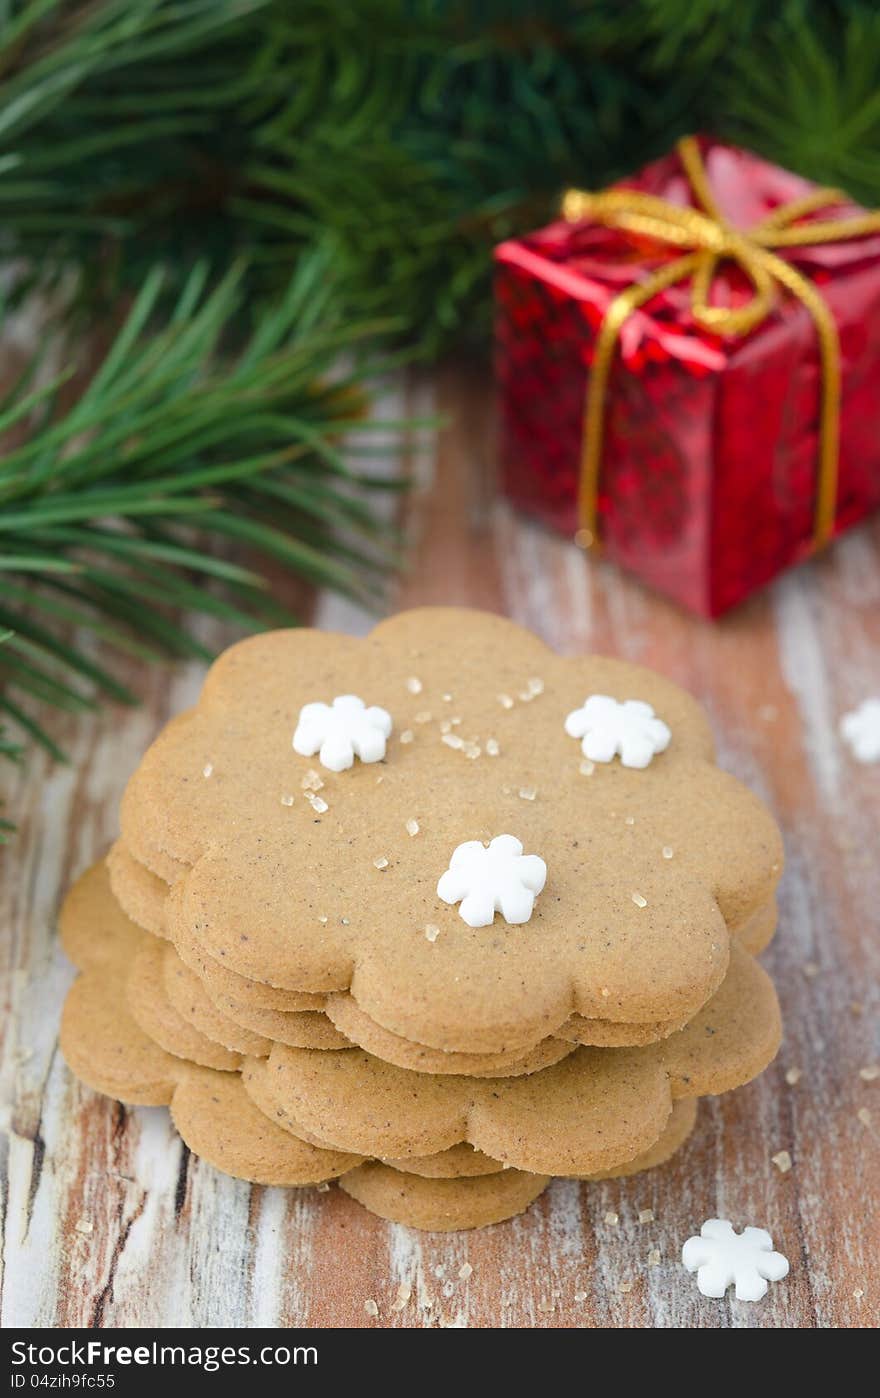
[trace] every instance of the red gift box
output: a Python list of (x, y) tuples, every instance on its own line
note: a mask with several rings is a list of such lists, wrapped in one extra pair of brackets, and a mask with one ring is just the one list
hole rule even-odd
[[(699, 614), (716, 617), (880, 505), (880, 221), (833, 191), (826, 191), (743, 150), (704, 139), (687, 143), (601, 196), (584, 196), (584, 217), (565, 219), (495, 249), (501, 482), (510, 501), (554, 527), (604, 551), (657, 589)], [(685, 256), (704, 264), (675, 279), (675, 266)], [(618, 327), (602, 350), (609, 310)], [(670, 273), (673, 284), (653, 290)]]

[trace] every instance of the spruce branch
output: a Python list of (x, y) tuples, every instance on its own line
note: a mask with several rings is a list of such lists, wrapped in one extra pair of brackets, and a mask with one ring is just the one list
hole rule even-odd
[[(385, 328), (375, 322), (349, 323), (333, 312), (330, 269), (321, 251), (304, 260), (283, 297), (256, 318), (251, 334), (229, 346), (230, 324), (240, 326), (245, 268), (236, 264), (220, 282), (206, 289), (204, 266), (193, 268), (171, 310), (157, 317), (165, 278), (159, 268), (148, 278), (102, 362), (72, 406), (61, 412), (57, 400), (67, 372), (36, 388), (28, 371), (0, 405), (0, 432), (25, 422), (29, 431), (0, 461), (0, 624), (7, 637), (0, 653), (0, 713), (54, 755), (62, 757), (45, 717), (47, 709), (83, 710), (106, 698), (129, 704), (137, 699), (72, 631), (75, 627), (119, 650), (148, 657), (209, 655), (180, 619), (184, 611), (216, 616), (247, 630), (296, 620), (271, 594), (262, 569), (240, 561), (241, 546), (257, 560), (275, 559), (302, 579), (369, 602), (380, 596), (384, 573), (394, 560), (394, 541), (365, 505), (364, 491), (398, 487), (349, 464), (342, 440), (355, 427), (360, 437), (388, 424), (364, 419), (366, 374), (358, 365), (358, 347)], [(232, 562), (217, 548), (235, 540), (238, 557)], [(354, 366), (343, 376), (336, 368), (341, 354)]]

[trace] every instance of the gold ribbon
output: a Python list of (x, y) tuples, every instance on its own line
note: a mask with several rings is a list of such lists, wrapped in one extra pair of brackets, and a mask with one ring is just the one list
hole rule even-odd
[[(607, 387), (620, 332), (629, 315), (667, 288), (691, 277), (691, 313), (699, 324), (719, 335), (742, 336), (759, 326), (772, 311), (778, 285), (789, 291), (808, 311), (816, 328), (821, 364), (818, 465), (814, 523), (814, 547), (826, 546), (834, 530), (837, 491), (841, 367), (839, 337), (832, 313), (812, 282), (773, 249), (815, 245), (880, 232), (880, 213), (824, 219), (794, 226), (803, 216), (845, 201), (842, 192), (823, 187), (776, 209), (770, 216), (748, 230), (734, 229), (722, 215), (713, 197), (697, 142), (691, 137), (678, 142), (678, 153), (699, 207), (681, 207), (658, 197), (630, 189), (611, 189), (596, 194), (570, 189), (563, 199), (562, 215), (569, 221), (586, 219), (687, 251), (618, 294), (610, 303), (597, 336), (586, 396), (579, 497), (580, 528), (576, 537), (585, 548), (598, 545), (598, 500)], [(720, 261), (736, 262), (751, 283), (753, 294), (746, 304), (733, 308), (710, 305), (712, 283)]]

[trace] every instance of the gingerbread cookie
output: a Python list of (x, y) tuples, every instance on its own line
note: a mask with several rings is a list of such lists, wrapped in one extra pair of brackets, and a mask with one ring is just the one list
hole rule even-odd
[[(382, 1028), (421, 1045), (464, 1053), (526, 1051), (558, 1029), (571, 1014), (618, 1023), (680, 1022), (703, 1005), (725, 976), (730, 931), (770, 902), (783, 859), (777, 829), (758, 799), (714, 766), (706, 720), (691, 697), (653, 673), (611, 659), (558, 659), (524, 631), (495, 616), (429, 608), (384, 622), (364, 641), (306, 631), (272, 633), (233, 646), (210, 670), (198, 708), (159, 737), (130, 784), (123, 805), (123, 838), (132, 855), (158, 873), (172, 863), (177, 875), (169, 918), (229, 972), (284, 989), (322, 993), (350, 990), (361, 1009)], [(542, 890), (479, 883), (492, 924), (469, 926), (477, 894), (463, 887), (459, 901), (447, 903), (437, 891), (458, 846), (489, 841), (508, 834), (547, 869)], [(391, 716), (383, 760), (374, 762), (363, 727), (374, 710)], [(493, 907), (524, 892), (533, 900), (527, 922), (512, 922)], [(365, 704), (351, 715), (337, 714), (332, 701), (356, 690)], [(308, 709), (308, 741), (293, 744)], [(669, 731), (669, 741), (658, 745), (655, 721)], [(339, 768), (348, 743), (352, 766)], [(609, 701), (590, 710), (593, 695)]]
[(778, 1006), (770, 978), (737, 946), (724, 985), (686, 1028), (663, 1042), (640, 1049), (580, 1049), (559, 1063), (527, 1077), (484, 1079), (418, 1074), (394, 1067), (358, 1049), (331, 1055), (275, 1046), (267, 1060), (248, 1060), (242, 1070), (244, 1086), (260, 1106), (297, 1135), (367, 1155), (401, 1158), (438, 1152), (466, 1141), (492, 1158), (532, 1173), (587, 1175), (613, 1168), (651, 1147), (666, 1126), (674, 1099), (725, 1092), (752, 1078), (774, 1058), (781, 1036)]
[[(264, 1034), (274, 1035), (295, 1046), (320, 1047), (320, 1033), (284, 1032), (285, 1020), (262, 1015), (263, 1010), (294, 1010), (325, 1005), (341, 1036), (323, 1035), (326, 1047), (342, 1047), (350, 1040), (396, 1065), (422, 1071), (487, 1074), (532, 1071), (564, 1055), (563, 1044), (546, 1039), (525, 1055), (516, 1050), (497, 1054), (458, 1054), (436, 1050), (401, 1038), (371, 1020), (347, 992), (329, 996), (304, 996), (240, 977), (217, 965), (210, 966), (191, 938), (177, 941), (189, 967), (197, 970), (221, 1014), (229, 1013), (240, 1024)], [(165, 936), (165, 905), (170, 890), (164, 883), (135, 861), (118, 841), (107, 856), (113, 891), (130, 916), (140, 925)], [(607, 1047), (636, 1046), (662, 1038), (684, 1026), (684, 1019), (641, 1025), (571, 1015), (557, 1032), (557, 1040)], [(730, 932), (753, 954), (758, 954), (771, 939), (778, 918), (775, 898)]]

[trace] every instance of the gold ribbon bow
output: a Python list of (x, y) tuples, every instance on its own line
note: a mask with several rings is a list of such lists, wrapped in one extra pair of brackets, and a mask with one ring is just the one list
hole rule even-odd
[[(810, 280), (773, 250), (856, 238), (880, 231), (880, 213), (816, 220), (793, 227), (803, 216), (845, 201), (842, 192), (822, 187), (776, 209), (769, 217), (748, 230), (736, 229), (725, 220), (714, 199), (696, 139), (690, 137), (678, 142), (678, 153), (699, 207), (682, 207), (655, 196), (627, 189), (590, 193), (572, 189), (564, 196), (562, 213), (569, 222), (587, 218), (605, 226), (648, 237), (688, 251), (618, 294), (609, 304), (597, 337), (587, 390), (580, 479), (578, 540), (585, 548), (598, 544), (598, 498), (607, 386), (621, 328), (629, 315), (668, 287), (691, 277), (691, 312), (698, 323), (720, 335), (743, 336), (760, 324), (773, 310), (777, 285), (785, 288), (808, 310), (817, 331), (821, 365), (818, 462), (813, 544), (817, 550), (829, 542), (834, 529), (837, 493), (840, 389), (840, 349), (837, 328), (828, 306)], [(754, 292), (746, 304), (733, 308), (710, 305), (711, 288), (717, 265), (726, 259), (737, 263), (750, 282)]]

